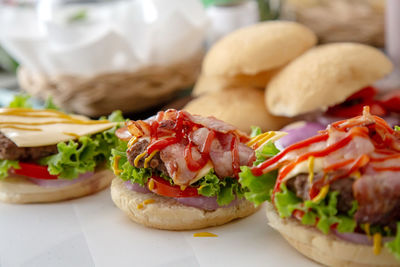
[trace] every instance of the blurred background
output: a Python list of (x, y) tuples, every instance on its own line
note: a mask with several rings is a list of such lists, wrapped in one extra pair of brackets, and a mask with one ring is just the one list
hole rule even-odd
[[(170, 0), (40, 0), (0, 0), (0, 105), (4, 105), (12, 95), (21, 90), (43, 100), (52, 95), (55, 102), (68, 111), (95, 117), (109, 113), (115, 109), (120, 109), (134, 117), (142, 117), (164, 107), (181, 107), (191, 98), (190, 94), (200, 72), (202, 60), (207, 50), (223, 36), (241, 27), (268, 20), (293, 20), (306, 25), (316, 33), (320, 43), (347, 41), (369, 44), (390, 52), (385, 35), (385, 12), (387, 5), (399, 6), (396, 0), (353, 0)], [(397, 52), (392, 48), (394, 56)]]

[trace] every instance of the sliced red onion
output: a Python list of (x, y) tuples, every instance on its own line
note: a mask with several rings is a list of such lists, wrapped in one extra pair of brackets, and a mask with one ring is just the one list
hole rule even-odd
[(46, 179), (26, 178), (29, 180), (39, 186), (44, 187), (63, 187), (71, 185), (89, 178), (89, 177), (93, 176), (94, 172), (88, 172), (83, 174), (82, 174), (78, 177), (74, 179), (68, 180), (70, 179), (56, 179), (54, 180)]
[(141, 186), (140, 184), (136, 183), (132, 183), (129, 181), (127, 181), (124, 183), (127, 188), (127, 189), (140, 193), (144, 193), (144, 194), (148, 193), (152, 193), (151, 190), (150, 192), (146, 186)]
[[(336, 230), (333, 231), (333, 232), (339, 239), (350, 242), (363, 245), (373, 245), (373, 242), (372, 237), (368, 237), (366, 234), (356, 233), (340, 233)], [(385, 237), (382, 239), (382, 243), (384, 243), (389, 242), (393, 240), (393, 237)]]
[[(217, 198), (215, 197), (211, 197), (199, 196), (197, 197), (191, 197), (177, 198), (173, 198), (176, 200), (180, 203), (184, 205), (194, 207), (208, 211), (212, 211), (222, 207), (224, 208), (229, 207), (236, 205), (239, 200), (236, 199), (227, 205), (223, 206), (219, 206), (217, 202)], [(124, 183), (127, 189), (140, 193), (151, 193), (153, 192), (149, 191), (147, 187), (144, 187), (136, 183), (131, 183), (129, 180)]]
[(326, 128), (325, 126), (319, 123), (313, 122), (298, 122), (294, 124), (292, 124), (287, 126), (280, 130), (286, 132), (289, 134), (279, 139), (276, 143), (277, 145), (283, 148), (285, 148), (293, 144), (313, 136), (319, 133), (317, 132)]
[(208, 211), (213, 211), (219, 208), (225, 208), (230, 207), (237, 204), (238, 200), (237, 198), (227, 205), (223, 206), (220, 206), (217, 202), (217, 198), (215, 197), (211, 197), (199, 196), (197, 197), (196, 197), (175, 198), (178, 202), (184, 205), (193, 207), (201, 209)]

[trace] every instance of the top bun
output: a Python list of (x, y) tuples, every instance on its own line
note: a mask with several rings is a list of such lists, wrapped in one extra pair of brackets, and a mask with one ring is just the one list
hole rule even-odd
[(293, 61), (274, 77), (267, 86), (265, 97), (266, 104), (271, 113), (290, 117), (318, 110), (324, 111), (329, 107), (340, 103), (359, 90), (375, 82), (391, 72), (393, 66), (389, 59), (381, 52), (377, 49), (366, 45), (353, 43), (337, 43), (319, 46), (310, 50)]
[(217, 42), (210, 50), (204, 59), (202, 72), (206, 75), (211, 75), (234, 76), (240, 74), (253, 75), (264, 71), (271, 70), (286, 64), (316, 44), (317, 40), (316, 36), (312, 31), (298, 23), (285, 21), (276, 21), (272, 22), (265, 22), (242, 28), (229, 34)]

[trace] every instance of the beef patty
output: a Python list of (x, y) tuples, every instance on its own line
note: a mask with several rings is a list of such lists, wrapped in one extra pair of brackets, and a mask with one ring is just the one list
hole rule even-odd
[[(146, 139), (142, 139), (138, 141), (127, 150), (127, 156), (129, 163), (133, 166), (135, 166), (134, 163), (135, 158), (139, 155), (146, 151), (146, 149), (149, 143)], [(164, 163), (161, 159), (159, 153), (156, 153), (151, 160), (150, 159), (149, 166), (150, 168), (155, 170), (166, 175), (168, 175), (168, 173)], [(147, 156), (141, 158), (138, 163), (138, 167), (140, 168), (144, 168), (144, 162), (145, 158), (149, 155), (145, 155)]]
[[(359, 208), (355, 214), (354, 217), (357, 223), (369, 223), (372, 225), (387, 226), (394, 232), (396, 232), (396, 222), (400, 220), (400, 200), (396, 198), (392, 198), (388, 200), (393, 204), (393, 208), (382, 214), (378, 213), (374, 213), (369, 209)], [(338, 198), (337, 209), (339, 213), (345, 214), (352, 208), (353, 202), (355, 199), (353, 192), (353, 184), (356, 179), (349, 178), (345, 178), (336, 181), (330, 184), (330, 191), (335, 191), (339, 192)], [(288, 181), (287, 184), (288, 189), (296, 194), (296, 196), (304, 200), (309, 200), (309, 194), (310, 184), (308, 180), (308, 174), (300, 174)], [(315, 174), (314, 180), (322, 179), (322, 174)], [(383, 200), (376, 199), (378, 202)], [(368, 217), (368, 220), (364, 219)]]
[(0, 159), (5, 160), (11, 160), (28, 161), (37, 160), (44, 157), (54, 154), (58, 153), (57, 145), (44, 146), (38, 147), (19, 147), (12, 141), (0, 132)]

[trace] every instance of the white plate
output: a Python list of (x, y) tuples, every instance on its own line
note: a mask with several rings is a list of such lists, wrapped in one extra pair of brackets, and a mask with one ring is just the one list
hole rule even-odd
[(238, 220), (223, 226), (200, 230), (215, 233), (219, 237), (193, 237), (193, 233), (200, 231), (184, 231), (180, 232), (164, 231), (147, 228), (132, 222), (114, 205), (110, 197), (109, 189), (94, 195), (66, 202), (47, 204), (22, 205), (0, 204), (0, 267), (29, 266), (48, 267), (52, 266), (97, 267), (122, 266), (166, 266), (170, 267), (221, 266), (237, 267), (252, 266), (318, 266), (301, 255), (286, 243), (280, 235), (267, 225), (263, 209), (248, 218)]

